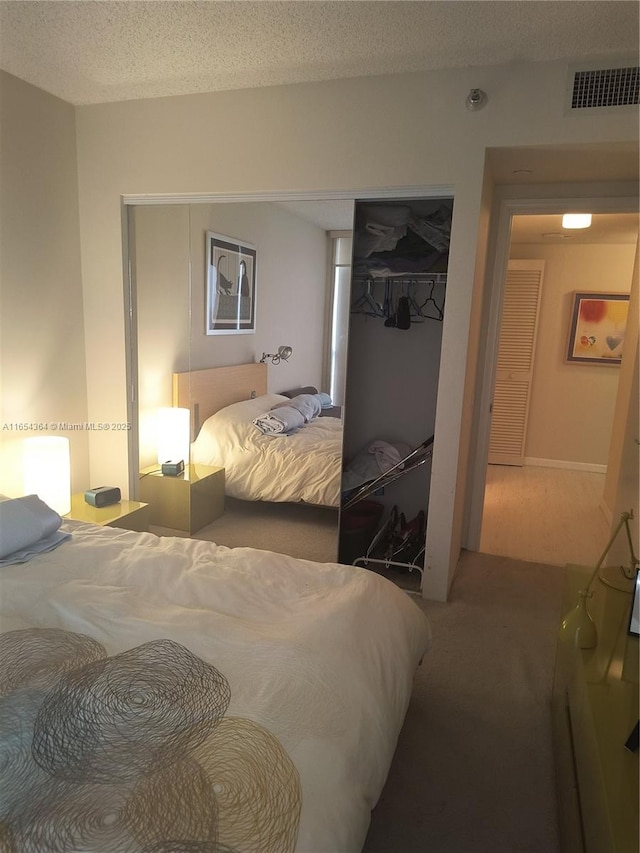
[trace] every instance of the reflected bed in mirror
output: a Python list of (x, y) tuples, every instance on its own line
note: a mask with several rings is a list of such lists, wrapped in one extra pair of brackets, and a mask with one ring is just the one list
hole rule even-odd
[[(338, 417), (320, 417), (322, 404), (332, 405), (323, 394), (306, 394), (290, 398), (283, 394), (267, 394), (266, 365), (253, 363), (173, 374), (173, 402), (175, 406), (188, 407), (192, 413), (193, 437), (191, 462), (225, 468), (225, 491), (227, 496), (245, 501), (310, 504), (314, 506), (335, 508), (339, 507), (342, 459), (342, 423)], [(292, 417), (294, 425), (304, 403), (316, 403), (315, 397), (318, 401), (310, 420), (291, 432), (266, 433), (257, 424), (278, 422), (288, 426), (286, 415)], [(301, 420), (308, 415), (305, 407)]]

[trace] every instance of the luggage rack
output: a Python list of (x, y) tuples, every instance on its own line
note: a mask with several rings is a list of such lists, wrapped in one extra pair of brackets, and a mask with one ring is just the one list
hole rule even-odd
[(376, 478), (367, 482), (345, 496), (342, 506), (343, 510), (348, 509), (367, 497), (373, 494), (379, 489), (384, 487), (424, 464), (431, 458), (434, 439), (433, 434), (398, 462)]

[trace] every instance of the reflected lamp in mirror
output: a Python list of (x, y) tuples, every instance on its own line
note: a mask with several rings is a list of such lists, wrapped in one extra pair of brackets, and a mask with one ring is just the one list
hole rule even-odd
[(292, 347), (288, 346), (280, 346), (275, 354), (271, 354), (267, 353), (263, 353), (259, 363), (266, 363), (269, 358), (272, 364), (277, 364), (281, 361), (288, 361), (288, 360), (292, 354)]
[(189, 409), (176, 407), (160, 407), (157, 412), (156, 418), (157, 434), (157, 457), (159, 465), (170, 461), (182, 461), (187, 465), (189, 461), (190, 441), (190, 414)]
[(71, 512), (70, 444), (68, 438), (57, 436), (40, 436), (23, 439), (23, 486), (25, 495), (36, 494), (40, 499), (61, 516)]

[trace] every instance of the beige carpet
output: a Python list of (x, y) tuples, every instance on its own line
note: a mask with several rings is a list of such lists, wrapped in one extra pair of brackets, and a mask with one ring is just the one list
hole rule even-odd
[[(413, 599), (430, 616), (434, 645), (417, 672), (411, 701), (384, 792), (372, 816), (372, 823), (363, 853), (558, 853), (558, 842), (550, 706), (557, 630), (561, 616), (562, 567), (463, 551), (448, 604)], [(310, 559), (333, 561), (337, 548), (336, 511), (297, 505), (255, 504), (228, 499), (226, 515), (195, 535), (227, 546), (248, 545)], [(416, 586), (418, 578), (404, 574), (394, 580), (402, 586)]]
[(230, 547), (250, 547), (284, 553), (294, 557), (322, 562), (332, 562), (337, 559), (338, 537), (338, 510), (304, 504), (255, 502), (237, 500), (227, 497), (225, 501), (225, 514), (211, 524), (194, 534), (194, 538), (210, 541)]
[(558, 853), (558, 840), (550, 707), (557, 630), (561, 616), (562, 568), (466, 552), (460, 562), (449, 602), (444, 604), (413, 598), (432, 620), (433, 646), (417, 673), (413, 695), (384, 792), (374, 814), (363, 853)]

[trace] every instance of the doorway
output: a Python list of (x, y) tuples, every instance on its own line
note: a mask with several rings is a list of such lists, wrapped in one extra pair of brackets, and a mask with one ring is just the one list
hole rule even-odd
[[(538, 262), (544, 269), (539, 305), (529, 398), (522, 397), (522, 382), (518, 386), (518, 405), (513, 413), (515, 426), (511, 428), (509, 406), (501, 405), (504, 388), (500, 370), (495, 371), (491, 398), (494, 403), (484, 494), (479, 548), (485, 552), (526, 560), (562, 565), (568, 562), (595, 563), (609, 535), (610, 518), (602, 500), (617, 390), (619, 367), (609, 364), (567, 362), (567, 347), (575, 291), (610, 293), (630, 292), (639, 222), (635, 213), (594, 213), (591, 227), (579, 232), (562, 229), (560, 213), (513, 214), (507, 255), (512, 265)], [(508, 283), (501, 307), (498, 339), (506, 340), (505, 352), (520, 338), (503, 311), (519, 302), (508, 298)], [(510, 438), (523, 427), (521, 456), (496, 453), (492, 434), (506, 432)], [(526, 330), (521, 339), (526, 345)]]

